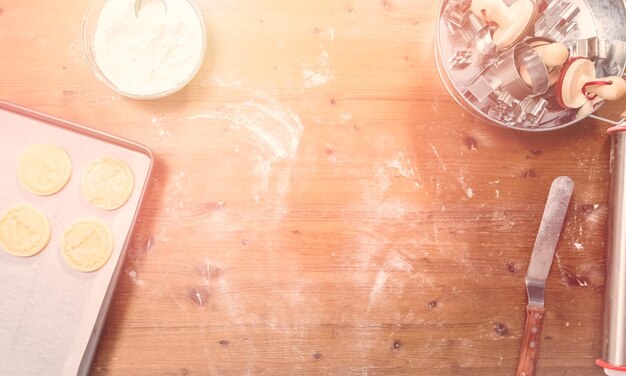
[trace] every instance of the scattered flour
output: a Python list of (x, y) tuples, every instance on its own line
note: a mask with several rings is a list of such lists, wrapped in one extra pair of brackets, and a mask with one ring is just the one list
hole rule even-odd
[(433, 152), (433, 153), (439, 162), (441, 167), (443, 171), (447, 171), (447, 164), (444, 162), (437, 149), (433, 144), (428, 144), (430, 145)]
[(135, 285), (140, 286), (140, 287), (145, 285), (145, 282), (137, 277), (137, 272), (133, 270), (129, 272), (128, 271), (128, 275)]
[[(256, 162), (253, 172), (260, 178), (261, 184), (254, 199), (257, 204), (260, 199), (260, 194), (268, 193), (270, 188), (270, 176), (275, 177), (272, 193), (278, 194), (278, 199), (275, 203), (280, 215), (284, 211), (281, 202), (289, 187), (289, 178), (293, 164), (293, 160), (296, 155), (304, 129), (303, 123), (298, 115), (277, 99), (270, 96), (262, 91), (254, 91), (244, 90), (250, 94), (251, 99), (240, 103), (236, 103), (178, 119), (182, 121), (213, 120), (227, 121), (231, 129), (243, 131), (258, 147), (259, 153), (253, 156)], [(272, 166), (279, 161), (287, 162), (279, 164), (283, 171), (279, 173), (272, 173)]]
[[(459, 170), (459, 174), (456, 178), (456, 180), (465, 194), (470, 199), (474, 197), (475, 193), (473, 189), (466, 181), (464, 173), (460, 168)], [(448, 171), (448, 167), (437, 149), (433, 144), (429, 144), (436, 159), (439, 163), (441, 170), (445, 172)], [(500, 181), (494, 181), (489, 184), (498, 184)], [(499, 192), (496, 192), (497, 198), (499, 198)], [(436, 190), (439, 191), (439, 189)]]
[(258, 90), (254, 95), (254, 99), (239, 103), (228, 105), (222, 108), (186, 117), (179, 120), (186, 121), (202, 119), (211, 120), (228, 120), (233, 127), (246, 129), (256, 136), (271, 152), (269, 158), (264, 161), (260, 169), (267, 169), (266, 165), (281, 159), (287, 159), (295, 156), (304, 128), (300, 118), (279, 101)]
[(384, 264), (377, 274), (369, 296), (368, 313), (381, 296), (389, 283), (394, 291), (395, 295), (400, 295), (404, 292), (405, 282), (405, 278), (396, 278), (398, 273), (407, 273), (420, 278), (423, 278), (425, 283), (431, 285), (430, 278), (420, 273), (416, 273), (414, 268), (399, 252), (393, 251), (386, 256)]
[(331, 27), (318, 31), (318, 36), (323, 39), (327, 39), (328, 41), (333, 42), (335, 39), (335, 30)]
[(342, 124), (347, 122), (351, 120), (352, 120), (353, 116), (352, 113), (348, 112), (345, 112), (341, 114), (341, 122)]
[(412, 181), (413, 185), (418, 189), (420, 189), (421, 185), (416, 175), (416, 169), (411, 160), (409, 159), (404, 151), (400, 151), (394, 160), (388, 162), (387, 166), (396, 170), (404, 177)]
[(374, 284), (370, 293), (369, 298), (368, 313), (372, 306), (379, 298), (382, 292), (387, 281), (388, 275), (384, 270), (380, 270), (377, 275)]
[(458, 176), (457, 180), (461, 186), (465, 193), (468, 198), (472, 198), (474, 197), (474, 193), (473, 188), (470, 187), (465, 180), (465, 176), (461, 174), (461, 175)]
[(320, 56), (315, 64), (304, 63), (302, 67), (303, 69), (302, 73), (305, 80), (304, 84), (304, 88), (311, 88), (323, 85), (327, 83), (335, 77), (331, 71), (329, 63), (329, 55), (327, 51), (322, 51)]

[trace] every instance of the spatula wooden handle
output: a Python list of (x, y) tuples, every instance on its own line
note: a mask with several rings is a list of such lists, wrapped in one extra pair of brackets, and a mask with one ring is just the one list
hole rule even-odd
[(520, 350), (520, 354), (517, 367), (516, 376), (534, 376), (536, 363), (538, 355), (540, 336), (541, 338), (541, 332), (543, 316), (545, 312), (545, 308), (541, 307), (528, 307), (524, 333)]

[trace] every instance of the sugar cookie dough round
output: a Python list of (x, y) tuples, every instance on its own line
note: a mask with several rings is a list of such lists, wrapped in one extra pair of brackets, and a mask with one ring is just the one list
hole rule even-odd
[(111, 158), (102, 158), (92, 162), (83, 176), (81, 184), (83, 193), (88, 200), (97, 207), (104, 210), (114, 210), (119, 208), (127, 202), (132, 193), (134, 186), (134, 177), (132, 172), (127, 164), (119, 159)]
[(64, 233), (61, 244), (61, 248), (64, 260), (68, 265), (77, 270), (83, 272), (91, 272), (99, 269), (106, 264), (112, 254), (113, 248), (113, 236), (109, 227), (105, 224), (101, 222), (92, 220), (87, 220), (74, 223)]
[(25, 205), (10, 209), (0, 220), (0, 247), (10, 254), (19, 257), (27, 257), (32, 256), (42, 251), (50, 241), (51, 231), (49, 223), (45, 216), (38, 210), (30, 206)]
[(31, 146), (22, 156), (18, 165), (18, 177), (22, 184), (31, 192), (38, 195), (45, 196), (51, 195), (60, 191), (68, 182), (72, 173), (72, 166), (70, 157), (64, 150), (57, 146), (44, 144)]

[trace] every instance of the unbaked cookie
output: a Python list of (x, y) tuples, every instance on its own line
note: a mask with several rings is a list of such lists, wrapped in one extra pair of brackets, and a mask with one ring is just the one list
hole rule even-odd
[(30, 147), (22, 156), (18, 165), (18, 177), (22, 184), (31, 192), (38, 195), (45, 196), (51, 195), (60, 191), (69, 182), (72, 172), (72, 167), (71, 160), (67, 153), (58, 146), (41, 144)]
[(97, 221), (86, 220), (77, 222), (70, 226), (63, 235), (61, 246), (63, 257), (66, 263), (76, 270), (83, 272), (91, 272), (100, 269), (109, 259), (113, 250), (113, 236), (109, 227), (104, 223)]
[(38, 210), (30, 206), (21, 206), (10, 209), (0, 220), (0, 247), (10, 254), (19, 257), (27, 257), (32, 256), (42, 251), (50, 241), (51, 231), (49, 223), (45, 216)]
[(119, 159), (111, 158), (104, 158), (93, 161), (88, 167), (82, 178), (81, 184), (83, 193), (88, 200), (97, 207), (104, 210), (114, 210), (119, 208), (127, 202), (133, 191), (134, 185), (134, 177), (132, 172), (127, 164)]

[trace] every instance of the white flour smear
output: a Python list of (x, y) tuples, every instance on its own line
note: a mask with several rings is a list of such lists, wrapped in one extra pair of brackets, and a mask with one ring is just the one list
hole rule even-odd
[(385, 286), (387, 282), (388, 276), (387, 272), (384, 270), (380, 270), (377, 275), (373, 286), (369, 296), (368, 313), (371, 309), (372, 305), (377, 301), (382, 293)]
[(320, 56), (315, 64), (306, 63), (302, 65), (303, 70), (302, 73), (305, 80), (304, 83), (304, 88), (311, 88), (323, 85), (327, 83), (334, 78), (334, 76), (331, 70), (329, 63), (329, 55), (327, 51), (322, 51)]
[(400, 151), (395, 159), (388, 163), (388, 167), (396, 170), (404, 177), (410, 180), (417, 189), (421, 189), (421, 185), (418, 177), (416, 173), (416, 168), (408, 157), (404, 151)]
[(295, 156), (304, 128), (299, 117), (280, 102), (262, 93), (257, 92), (254, 99), (241, 103), (228, 105), (218, 110), (210, 111), (180, 119), (184, 121), (203, 119), (229, 121), (233, 127), (246, 129), (256, 136), (266, 147), (271, 152), (268, 159), (269, 163), (282, 159), (289, 159)]
[[(221, 108), (179, 119), (183, 121), (204, 120), (219, 120), (229, 122), (232, 128), (244, 130), (250, 133), (263, 152), (256, 156), (257, 164), (255, 171), (262, 179), (262, 191), (267, 192), (269, 188), (269, 177), (273, 163), (280, 161), (291, 161), (296, 155), (304, 128), (302, 122), (298, 116), (281, 102), (260, 91), (251, 93), (253, 98), (244, 102), (231, 104)], [(288, 170), (279, 176), (280, 180), (277, 183), (277, 193), (282, 196), (286, 193), (291, 166), (287, 166)]]
[[(397, 252), (393, 251), (388, 254), (382, 267), (379, 271), (374, 282), (372, 289), (370, 292), (367, 312), (369, 313), (372, 307), (381, 297), (384, 291), (390, 289), (394, 291), (387, 291), (395, 297), (397, 297), (404, 292), (406, 278), (398, 277), (397, 274), (413, 274), (415, 271), (412, 265), (400, 254)], [(418, 272), (419, 276), (424, 278), (426, 283), (431, 285), (430, 279)], [(391, 287), (389, 288), (385, 286), (391, 283)]]
[[(459, 169), (459, 174), (456, 178), (456, 180), (467, 197), (469, 199), (473, 198), (475, 193), (473, 189), (466, 181), (465, 175), (461, 169)], [(439, 153), (437, 149), (433, 144), (429, 144), (435, 157), (439, 163), (440, 167), (441, 167), (442, 171), (446, 172), (449, 168)], [(439, 191), (439, 189), (436, 190)]]

